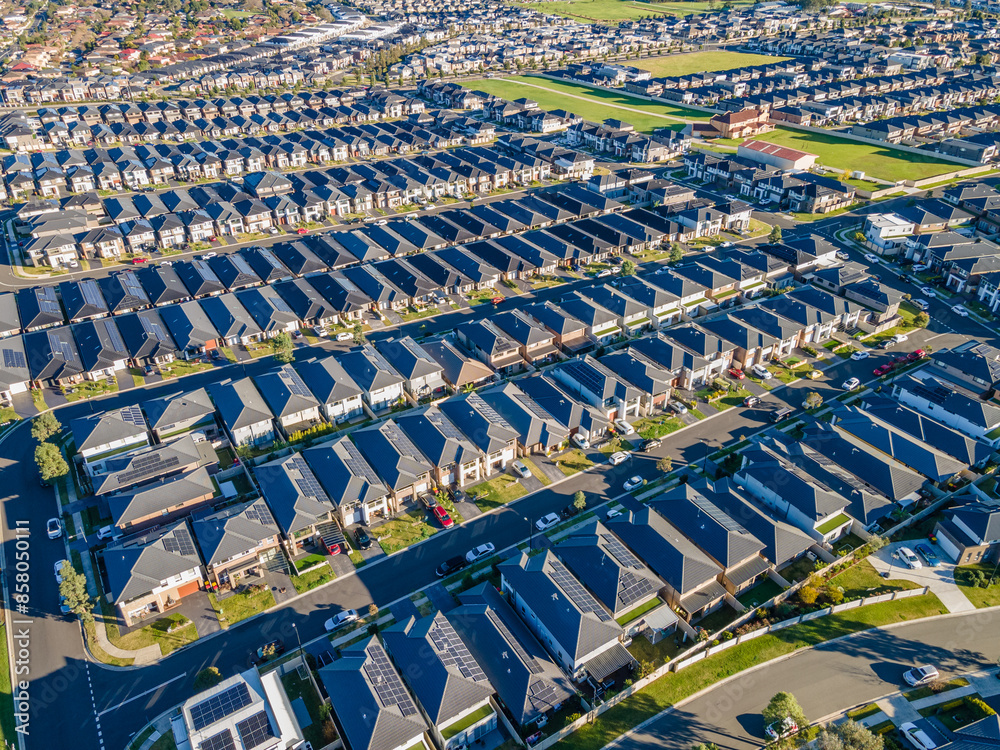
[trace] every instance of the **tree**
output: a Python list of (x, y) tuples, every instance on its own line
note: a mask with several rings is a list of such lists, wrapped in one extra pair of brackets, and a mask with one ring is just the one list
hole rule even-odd
[(669, 262), (679, 262), (683, 258), (684, 252), (680, 243), (675, 241), (671, 245), (669, 257)]
[(211, 666), (198, 672), (194, 681), (194, 688), (195, 692), (200, 692), (209, 688), (213, 687), (221, 682), (223, 678), (220, 671), (217, 667)]
[(573, 507), (579, 510), (583, 510), (586, 506), (586, 498), (585, 494), (582, 490), (578, 490), (573, 497)]
[(627, 276), (636, 275), (637, 267), (634, 261), (626, 259), (621, 265), (621, 269), (620, 274), (623, 276)]
[(883, 750), (884, 740), (882, 736), (875, 734), (860, 724), (849, 719), (844, 723), (837, 725), (832, 724), (824, 728), (817, 737), (816, 743), (819, 750)]
[(360, 323), (355, 323), (352, 329), (353, 341), (356, 345), (363, 345), (366, 339), (364, 334), (363, 329)]
[(930, 321), (928, 313), (921, 311), (914, 317), (913, 321), (914, 325), (920, 328), (926, 328)]
[(860, 231), (855, 231), (852, 236), (855, 242), (862, 244), (866, 242), (866, 237), (864, 233)]
[(672, 472), (672, 457), (668, 455), (658, 460), (656, 466), (657, 470), (665, 474)]
[(782, 241), (782, 231), (780, 225), (773, 225), (768, 236), (769, 243), (778, 243)]
[(270, 343), (275, 359), (282, 363), (288, 364), (294, 360), (293, 343), (290, 335), (286, 332), (282, 332), (270, 339)]
[(805, 400), (806, 408), (811, 409), (819, 408), (823, 403), (823, 397), (818, 392), (810, 391), (806, 396)]
[(772, 697), (769, 703), (762, 712), (763, 719), (766, 725), (783, 721), (787, 718), (791, 718), (798, 726), (803, 728), (807, 726), (807, 720), (803, 710), (793, 695), (787, 692), (779, 692)]
[(65, 604), (71, 611), (87, 623), (92, 620), (93, 601), (87, 591), (87, 582), (85, 576), (81, 574), (68, 562), (64, 562), (60, 572), (62, 580), (59, 586), (60, 596), (65, 600)]
[(61, 452), (58, 447), (50, 443), (42, 443), (35, 449), (35, 461), (40, 473), (41, 480), (47, 482), (55, 478), (68, 474), (69, 468)]
[(373, 602), (368, 605), (368, 616), (374, 619), (377, 618), (379, 613), (379, 609), (377, 605)]
[(61, 430), (62, 425), (54, 413), (46, 411), (35, 417), (32, 423), (31, 432), (32, 436), (40, 442), (44, 441), (56, 434)]

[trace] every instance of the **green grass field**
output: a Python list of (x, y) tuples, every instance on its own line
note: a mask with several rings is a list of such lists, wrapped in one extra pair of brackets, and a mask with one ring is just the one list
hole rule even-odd
[(563, 109), (581, 116), (586, 120), (599, 123), (608, 118), (619, 119), (634, 126), (636, 130), (648, 132), (659, 128), (672, 127), (679, 130), (686, 120), (708, 120), (708, 114), (663, 104), (656, 104), (621, 93), (596, 89), (579, 84), (536, 77), (516, 76), (505, 79), (480, 80), (470, 84), (470, 88), (487, 92), (512, 101), (524, 97), (535, 100), (543, 110)]
[(651, 72), (655, 77), (666, 76), (678, 76), (709, 71), (729, 70), (734, 68), (780, 62), (790, 58), (784, 57), (742, 53), (719, 50), (717, 51), (703, 51), (657, 58), (641, 59), (630, 61), (633, 66)]
[[(705, 1), (653, 3), (635, 2), (624, 0), (560, 0), (556, 2), (510, 2), (513, 7), (530, 7), (542, 13), (589, 21), (613, 21), (641, 19), (659, 15), (670, 15), (683, 16), (695, 13), (703, 13), (716, 9)], [(734, 0), (731, 5), (744, 5), (751, 4), (749, 0)]]
[(906, 179), (918, 180), (960, 169), (959, 165), (939, 160), (930, 155), (922, 156), (884, 147), (851, 141), (831, 135), (777, 128), (770, 133), (757, 136), (755, 140), (771, 142), (817, 155), (819, 163), (829, 167), (848, 170), (860, 170), (871, 176), (894, 182)]

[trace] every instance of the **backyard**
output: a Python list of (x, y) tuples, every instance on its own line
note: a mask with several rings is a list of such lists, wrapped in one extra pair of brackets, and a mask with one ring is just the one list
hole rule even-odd
[(867, 560), (863, 560), (828, 580), (830, 586), (843, 588), (846, 599), (871, 596), (897, 591), (921, 588), (916, 582), (900, 579), (883, 579)]
[(478, 507), (484, 512), (500, 507), (527, 494), (526, 490), (515, 477), (503, 474), (483, 482), (468, 490), (470, 496)]
[(290, 702), (301, 699), (305, 706), (312, 721), (310, 725), (303, 727), (303, 738), (311, 743), (313, 748), (321, 748), (337, 739), (336, 729), (329, 715), (329, 709), (308, 677), (303, 678), (296, 670), (285, 674), (281, 678), (283, 686)]

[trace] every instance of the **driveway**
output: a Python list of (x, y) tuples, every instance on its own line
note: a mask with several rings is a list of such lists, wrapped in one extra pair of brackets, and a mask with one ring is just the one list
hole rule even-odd
[(931, 546), (940, 559), (939, 565), (933, 568), (925, 566), (915, 569), (909, 569), (903, 564), (902, 559), (893, 559), (893, 555), (898, 553), (899, 548), (905, 546), (915, 552), (916, 540), (910, 540), (888, 544), (868, 559), (880, 574), (891, 570), (890, 579), (908, 580), (930, 589), (952, 613), (974, 611), (975, 607), (962, 592), (955, 582), (954, 577), (955, 564), (947, 562), (948, 558), (940, 547), (927, 541), (920, 542)]
[(220, 631), (222, 627), (214, 610), (209, 600), (207, 592), (201, 590), (184, 597), (177, 608), (170, 610), (171, 614), (178, 613), (182, 614), (193, 622), (199, 637), (203, 637), (209, 634)]

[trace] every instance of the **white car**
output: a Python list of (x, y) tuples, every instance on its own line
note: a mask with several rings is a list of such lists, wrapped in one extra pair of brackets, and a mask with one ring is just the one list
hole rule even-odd
[(908, 336), (905, 334), (897, 334), (892, 337), (893, 343), (903, 343), (908, 340)]
[(766, 736), (771, 740), (778, 740), (796, 734), (798, 731), (797, 723), (790, 717), (786, 717), (784, 720), (770, 724), (766, 727), (765, 732)]
[(898, 556), (909, 569), (917, 569), (922, 568), (922, 563), (915, 553), (907, 547), (901, 547), (898, 551)]
[(579, 433), (575, 433), (571, 438), (571, 441), (580, 448), (584, 450), (589, 450), (591, 446), (589, 440), (585, 437)]
[(965, 307), (960, 304), (957, 304), (951, 307), (951, 311), (956, 314), (962, 317), (968, 317), (969, 311)]
[(761, 379), (766, 380), (770, 379), (772, 375), (768, 369), (763, 365), (758, 363), (753, 365), (751, 369), (752, 374)]
[(875, 255), (867, 252), (864, 256), (865, 260), (870, 263), (879, 263), (879, 258)]
[(336, 335), (335, 340), (339, 342), (348, 341), (353, 340), (353, 335), (348, 332), (341, 332)]
[(61, 520), (58, 518), (50, 518), (47, 522), (46, 526), (47, 528), (47, 535), (49, 539), (57, 539), (61, 538), (63, 531), (63, 526)]
[(850, 256), (848, 252), (844, 251), (836, 251), (835, 256), (838, 260), (845, 261), (849, 260)]
[(608, 511), (605, 517), (605, 520), (609, 520), (623, 515), (623, 510), (619, 508), (615, 508)]
[(514, 472), (522, 478), (528, 478), (532, 475), (527, 465), (521, 461), (514, 461), (511, 465)]
[(684, 404), (679, 401), (672, 400), (668, 404), (669, 408), (673, 411), (678, 414), (683, 415), (688, 413), (688, 409)]
[(920, 292), (926, 296), (932, 298), (936, 298), (937, 294), (936, 290), (932, 287), (928, 286), (924, 286), (920, 288)]
[(860, 350), (851, 354), (851, 360), (858, 361), (864, 360), (869, 358), (870, 354), (868, 351)]
[(642, 485), (644, 481), (642, 477), (637, 475), (630, 478), (625, 482), (623, 486), (626, 491), (631, 491)]
[(358, 614), (354, 609), (350, 609), (341, 612), (326, 620), (325, 625), (325, 630), (329, 632), (333, 631), (348, 623), (358, 620)]
[(604, 269), (596, 274), (596, 278), (604, 278), (614, 275), (610, 269)]
[(635, 433), (635, 431), (631, 424), (623, 419), (615, 420), (615, 426), (625, 435), (631, 435)]
[(848, 391), (852, 391), (860, 386), (860, 381), (857, 377), (853, 377), (848, 379), (842, 384), (842, 388)]
[(69, 561), (65, 559), (61, 559), (56, 562), (54, 566), (54, 571), (57, 584), (61, 584), (63, 580), (61, 573), (63, 566), (69, 562)]
[(555, 513), (549, 513), (536, 521), (535, 526), (537, 530), (544, 531), (557, 525), (561, 519), (559, 515)]
[(609, 461), (612, 465), (616, 466), (620, 464), (625, 462), (629, 458), (630, 454), (624, 451), (620, 451), (611, 455)]
[(912, 304), (920, 310), (925, 311), (929, 309), (930, 305), (928, 301), (923, 299), (911, 299)]
[(913, 266), (912, 269), (915, 272), (919, 273), (927, 270), (931, 267), (928, 264), (920, 263)]
[(899, 727), (900, 733), (918, 750), (934, 750), (937, 746), (925, 731), (921, 730), (913, 722), (906, 722)]
[(940, 675), (936, 667), (929, 665), (916, 667), (904, 673), (903, 678), (908, 685), (916, 687), (937, 680)]
[(491, 543), (485, 543), (474, 548), (466, 553), (466, 561), (469, 563), (473, 563), (492, 555), (495, 551), (495, 546)]

